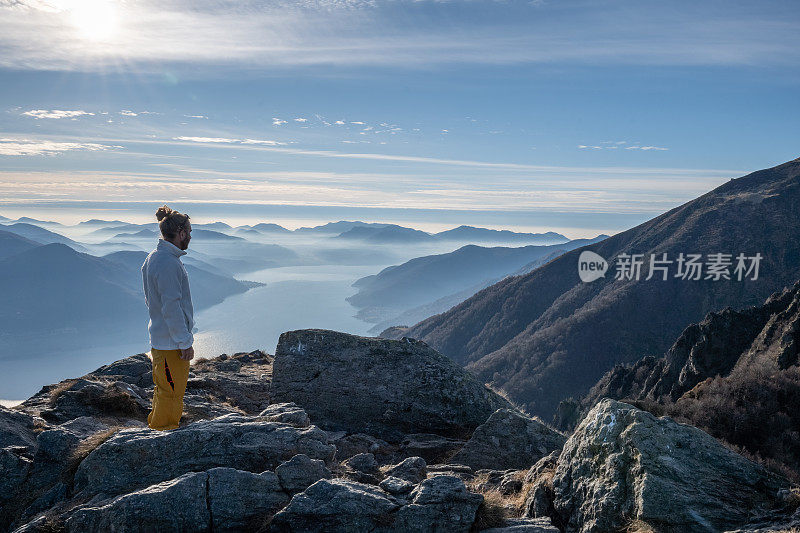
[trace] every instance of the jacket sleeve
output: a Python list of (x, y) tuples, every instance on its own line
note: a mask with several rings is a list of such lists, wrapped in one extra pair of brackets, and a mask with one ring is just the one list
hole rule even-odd
[(140, 270), (141, 270), (142, 275), (143, 291), (146, 306), (149, 308), (150, 303), (149, 302), (147, 294), (148, 289), (147, 288), (147, 281), (145, 271), (145, 264), (143, 264)]
[(185, 315), (181, 306), (182, 290), (181, 291), (182, 270), (179, 264), (169, 261), (163, 269), (158, 272), (155, 278), (156, 284), (162, 302), (162, 314), (168, 327), (171, 338), (177, 343), (180, 349), (187, 349), (193, 345), (193, 335), (187, 328)]

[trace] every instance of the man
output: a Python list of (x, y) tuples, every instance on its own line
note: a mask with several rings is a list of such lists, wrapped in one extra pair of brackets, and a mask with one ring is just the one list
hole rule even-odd
[(145, 302), (149, 310), (150, 320), (148, 326), (151, 348), (153, 381), (155, 386), (151, 411), (148, 417), (148, 427), (158, 430), (178, 429), (183, 409), (183, 399), (188, 378), (190, 361), (194, 356), (192, 331), (194, 326), (193, 309), (187, 273), (179, 257), (186, 254), (192, 231), (189, 216), (172, 210), (164, 204), (156, 213), (162, 237), (158, 241), (156, 249), (149, 254), (141, 267)]

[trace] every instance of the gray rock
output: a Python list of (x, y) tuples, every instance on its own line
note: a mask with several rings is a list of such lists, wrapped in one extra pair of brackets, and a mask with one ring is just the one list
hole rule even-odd
[(208, 506), (210, 511), (212, 531), (217, 532), (255, 531), (289, 502), (290, 496), (284, 491), (277, 474), (268, 470), (259, 474), (224, 467), (208, 469)]
[[(58, 384), (45, 386), (36, 394), (17, 407), (21, 410), (56, 424), (83, 416), (116, 417), (128, 426), (131, 420), (145, 421), (150, 410), (153, 393), (152, 368), (148, 354), (137, 354), (104, 366), (77, 379), (64, 380)], [(191, 367), (185, 396), (182, 423), (212, 419), (227, 413), (257, 415), (270, 404), (270, 382), (272, 357), (258, 350), (247, 353), (238, 353), (224, 359), (197, 360)], [(232, 368), (224, 370), (227, 363)]]
[(147, 353), (139, 353), (100, 367), (91, 373), (90, 375), (114, 377), (121, 381), (141, 387), (146, 387), (152, 384), (152, 366), (151, 361)]
[(28, 456), (29, 448), (23, 446), (0, 448), (0, 529), (5, 530), (14, 520), (19, 504), (17, 500), (19, 492), (27, 476), (32, 464), (32, 459)]
[(306, 411), (301, 408), (292, 402), (273, 404), (262, 411), (258, 416), (271, 421), (287, 423), (296, 427), (307, 427), (311, 424), (310, 419)]
[(429, 433), (407, 434), (400, 444), (400, 454), (409, 457), (418, 456), (423, 458), (428, 464), (445, 463), (449, 461), (452, 456), (465, 445), (466, 440), (449, 438)]
[(561, 450), (551, 452), (549, 455), (543, 457), (532, 466), (528, 471), (524, 479), (524, 483), (532, 483), (538, 479), (543, 473), (554, 470)]
[(378, 484), (382, 478), (377, 461), (372, 453), (360, 453), (348, 459), (342, 463), (344, 470), (344, 476), (348, 479), (363, 483)]
[(482, 384), (472, 375), (445, 356), (428, 347), (425, 343), (411, 339), (395, 340), (357, 336), (329, 330), (310, 329), (285, 332), (279, 338), (274, 362), (272, 395), (275, 402), (295, 402), (306, 410), (314, 422), (324, 429), (366, 433), (393, 442), (399, 442), (405, 434), (424, 432), (464, 438), (489, 417), (497, 408), (510, 407), (508, 402)]
[(608, 531), (624, 525), (626, 517), (657, 525), (659, 530), (696, 532), (734, 528), (746, 523), (750, 517), (769, 511), (775, 505), (778, 490), (789, 486), (786, 480), (723, 446), (708, 434), (695, 427), (677, 423), (668, 417), (657, 417), (624, 403), (604, 398), (589, 412), (566, 443), (559, 457), (553, 479), (554, 505), (567, 531), (593, 532)]
[(529, 488), (525, 497), (525, 501), (523, 507), (523, 517), (528, 518), (552, 517), (555, 513), (553, 504), (554, 498), (552, 483), (552, 477), (554, 473), (559, 453), (554, 451), (549, 455), (542, 458), (533, 466), (529, 470), (526, 474), (524, 482)]
[(427, 463), (420, 457), (412, 457), (404, 460), (398, 464), (383, 470), (384, 475), (402, 479), (414, 484), (419, 483), (427, 477)]
[(552, 525), (549, 519), (545, 518), (511, 518), (506, 520), (506, 525), (499, 527), (482, 530), (482, 533), (559, 533), (559, 529)]
[(389, 476), (379, 483), (380, 487), (387, 492), (397, 497), (400, 496), (402, 497), (410, 493), (413, 489), (415, 485), (407, 480), (395, 477)]
[(344, 432), (335, 432), (331, 434), (333, 441), (337, 448), (336, 461), (342, 461), (361, 453), (370, 453), (377, 457), (387, 458), (393, 456), (398, 447), (392, 445), (381, 439), (361, 433), (356, 433), (348, 435)]
[(333, 476), (322, 460), (312, 459), (303, 454), (299, 454), (278, 466), (275, 470), (280, 482), (282, 488), (291, 495), (304, 491), (308, 487), (320, 479), (328, 479)]
[(326, 434), (317, 427), (297, 428), (280, 423), (260, 421), (236, 422), (221, 422), (212, 420), (196, 422), (171, 431), (160, 431), (148, 429), (129, 429), (121, 430), (90, 453), (79, 466), (75, 476), (75, 491), (116, 494), (174, 478), (188, 471), (199, 471), (218, 466), (225, 466), (253, 472), (260, 472), (274, 468), (300, 452), (314, 459), (332, 460), (335, 450), (334, 446), (327, 444)]
[[(35, 447), (36, 441), (36, 433), (34, 430), (37, 426), (37, 418), (27, 413), (14, 409), (7, 408), (0, 405), (0, 448), (5, 448), (11, 446)], [(44, 426), (44, 421), (39, 418), (38, 423)]]
[(563, 447), (566, 437), (537, 420), (511, 409), (498, 409), (484, 423), (478, 427), (464, 447), (451, 458), (449, 462), (465, 464), (475, 469), (487, 468), (496, 469), (527, 469), (544, 456)]
[(100, 504), (88, 505), (74, 510), (66, 521), (67, 531), (71, 533), (82, 533), (88, 531), (114, 531), (137, 532), (167, 531), (204, 532), (209, 530), (211, 517), (206, 499), (208, 474), (204, 472), (189, 472), (179, 477), (151, 486), (145, 489), (104, 501)]
[(270, 530), (280, 532), (348, 532), (373, 531), (380, 527), (389, 526), (393, 521), (392, 513), (401, 507), (397, 500), (377, 487), (341, 479), (319, 480), (303, 492), (294, 496), (289, 504), (275, 516), (270, 524)]
[(472, 480), (475, 476), (475, 472), (469, 466), (457, 464), (437, 464), (435, 465), (427, 465), (427, 474), (429, 478), (435, 475), (454, 475), (465, 481)]
[(469, 532), (475, 521), (478, 508), (483, 501), (482, 495), (469, 492), (462, 480), (454, 476), (438, 475), (421, 482), (410, 494), (411, 503), (398, 509), (391, 531), (439, 532)]

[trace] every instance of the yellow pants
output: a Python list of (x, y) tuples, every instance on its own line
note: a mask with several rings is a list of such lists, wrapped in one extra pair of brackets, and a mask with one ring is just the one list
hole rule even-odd
[(183, 409), (183, 399), (187, 383), (190, 365), (190, 361), (181, 359), (179, 349), (169, 350), (162, 350), (151, 348), (152, 362), (152, 374), (155, 387), (152, 403), (152, 409), (148, 416), (148, 427), (157, 430), (169, 430), (178, 428)]

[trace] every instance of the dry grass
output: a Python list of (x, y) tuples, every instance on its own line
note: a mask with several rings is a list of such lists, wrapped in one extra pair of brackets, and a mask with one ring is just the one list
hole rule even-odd
[(59, 396), (78, 382), (78, 379), (68, 379), (56, 384), (53, 388), (48, 391), (48, 405), (50, 408), (54, 408)]
[(103, 431), (98, 432), (84, 439), (73, 451), (67, 459), (62, 475), (64, 482), (71, 486), (73, 482), (75, 474), (81, 462), (95, 449), (110, 438), (121, 429), (125, 429), (126, 426), (118, 425)]
[(622, 533), (655, 533), (655, 529), (651, 526), (645, 522), (639, 519), (631, 519), (623, 526)]
[(501, 493), (495, 490), (490, 490), (482, 493), (484, 499), (478, 508), (473, 526), (473, 530), (479, 531), (485, 529), (504, 526), (507, 517), (505, 507), (505, 501)]
[(516, 410), (522, 413), (526, 416), (535, 420), (552, 430), (560, 434), (567, 435), (561, 430), (560, 430), (551, 424), (543, 420), (538, 416), (532, 414), (525, 409), (525, 407), (513, 400), (506, 391), (500, 388), (496, 388), (487, 382), (485, 386), (503, 398)]

